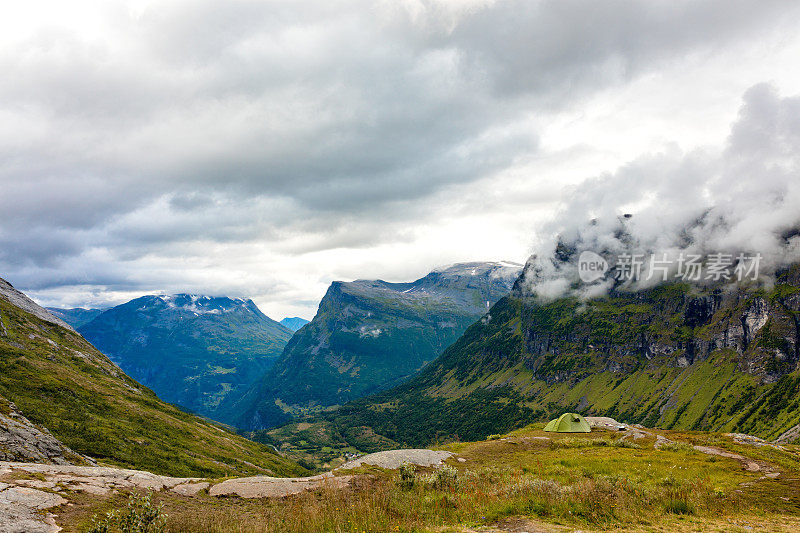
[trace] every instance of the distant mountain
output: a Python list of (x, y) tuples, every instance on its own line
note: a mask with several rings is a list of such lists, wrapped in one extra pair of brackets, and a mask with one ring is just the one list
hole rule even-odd
[(171, 296), (144, 296), (105, 311), (90, 322), (79, 328), (79, 332), (130, 375), (156, 392), (160, 398), (216, 420), (227, 422), (226, 416), (217, 409), (223, 400), (240, 397), (271, 367), (293, 334), (290, 330), (263, 314), (251, 300), (179, 294)]
[(487, 306), (508, 294), (521, 269), (521, 265), (495, 262), (458, 264), (435, 270), (421, 279), (407, 283), (363, 280), (333, 283), (320, 303), (318, 312), (312, 321), (296, 333), (275, 365), (245, 397), (228, 411), (238, 413), (237, 426), (249, 429), (261, 429), (275, 426), (296, 416), (346, 402), (385, 389), (402, 382), (432, 360), (461, 335), (466, 328), (487, 311)]
[(92, 320), (105, 310), (105, 308), (101, 309), (69, 308), (57, 308), (50, 307), (45, 308), (56, 317), (60, 319), (77, 329)]
[[(511, 295), (500, 300), (491, 310), (491, 319), (474, 323), (463, 336), (413, 379), (393, 389), (353, 402), (323, 416), (318, 427), (333, 427), (350, 444), (365, 451), (399, 445), (422, 446), (441, 439), (478, 439), (567, 411), (606, 416), (651, 427), (747, 433), (780, 442), (793, 442), (800, 434), (800, 264), (778, 272), (774, 284), (736, 283), (723, 280), (702, 286), (674, 282), (637, 291), (613, 290), (607, 295), (584, 300), (569, 296), (544, 301), (526, 292), (526, 283), (519, 283)], [(319, 430), (307, 423), (302, 427), (309, 435)]]
[(291, 331), (295, 332), (311, 321), (298, 317), (286, 317), (279, 322)]
[(130, 378), (70, 327), (36, 304), (0, 278), (0, 459), (81, 464), (88, 456), (111, 463), (168, 475), (211, 477), (248, 474), (291, 475), (304, 472), (299, 466), (273, 452), (271, 448), (248, 440), (159, 400), (153, 392)]

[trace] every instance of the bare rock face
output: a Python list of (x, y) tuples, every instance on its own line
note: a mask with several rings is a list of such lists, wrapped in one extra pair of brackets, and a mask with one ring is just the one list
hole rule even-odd
[(22, 487), (13, 487), (0, 483), (0, 533), (54, 533), (60, 531), (51, 514), (44, 514), (43, 511), (65, 504), (67, 500), (58, 495), (34, 489)]
[(794, 442), (800, 439), (800, 424), (794, 426), (785, 432), (777, 438), (775, 442), (778, 444), (789, 444)]
[(20, 413), (12, 403), (8, 403), (0, 397), (0, 405), (6, 405), (7, 413), (0, 411), (0, 461), (11, 461), (44, 463), (66, 465), (74, 463), (87, 464), (94, 463), (89, 459), (81, 456), (64, 445), (45, 429), (37, 427)]
[(0, 277), (0, 298), (43, 320), (60, 326), (74, 332), (74, 329), (61, 319), (57, 318), (48, 311), (34, 302), (24, 294), (16, 289), (8, 282)]

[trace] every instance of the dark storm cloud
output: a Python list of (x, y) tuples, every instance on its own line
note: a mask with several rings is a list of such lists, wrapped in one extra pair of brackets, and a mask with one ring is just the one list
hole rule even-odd
[[(502, 1), (458, 9), (429, 2), (196, 1), (155, 3), (136, 17), (123, 6), (103, 5), (101, 36), (86, 37), (75, 28), (43, 28), (0, 48), (0, 210), (0, 270), (36, 283), (31, 266), (84, 268), (101, 249), (103, 257), (132, 259), (196, 241), (238, 242), (279, 240), (284, 235), (301, 236), (296, 243), (277, 245), (294, 253), (327, 248), (366, 246), (390, 235), (403, 240), (410, 224), (431, 215), (424, 202), (449, 187), (466, 187), (539, 150), (539, 134), (523, 119), (553, 113), (584, 97), (693, 54), (702, 54), (782, 25), (798, 7), (771, 1), (650, 2)], [(98, 273), (98, 278), (125, 280), (125, 276)]]

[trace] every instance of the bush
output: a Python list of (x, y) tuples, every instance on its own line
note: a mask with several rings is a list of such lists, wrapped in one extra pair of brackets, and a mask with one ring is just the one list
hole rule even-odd
[(593, 439), (585, 438), (570, 437), (566, 437), (561, 439), (555, 440), (550, 441), (550, 447), (554, 449), (559, 448), (580, 448), (593, 446)]
[(682, 499), (672, 499), (667, 501), (665, 505), (665, 509), (667, 513), (682, 515), (687, 515), (694, 514), (694, 509), (692, 505), (686, 501)]
[(634, 442), (623, 439), (618, 439), (612, 442), (611, 441), (611, 446), (622, 448), (635, 449), (641, 449), (640, 445)]
[(684, 442), (672, 441), (659, 445), (658, 449), (665, 451), (688, 452), (694, 451), (693, 447), (689, 444)]
[(129, 533), (163, 533), (165, 529), (167, 516), (163, 513), (161, 505), (154, 507), (151, 498), (150, 492), (144, 495), (132, 494), (125, 509), (118, 509), (109, 512), (101, 519), (95, 515), (89, 533), (110, 533), (114, 532)]
[(438, 489), (443, 489), (456, 486), (458, 481), (458, 472), (454, 467), (444, 464), (434, 472), (435, 476), (434, 487)]
[(415, 477), (416, 469), (415, 465), (408, 463), (403, 463), (400, 467), (398, 471), (399, 475), (399, 483), (400, 487), (405, 489), (409, 489), (414, 486), (415, 481)]

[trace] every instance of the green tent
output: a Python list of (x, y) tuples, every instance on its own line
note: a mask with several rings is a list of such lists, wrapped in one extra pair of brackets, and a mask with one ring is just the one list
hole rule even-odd
[(565, 413), (556, 419), (552, 420), (544, 427), (544, 431), (553, 432), (576, 433), (588, 433), (592, 431), (588, 423), (583, 416), (573, 413)]

